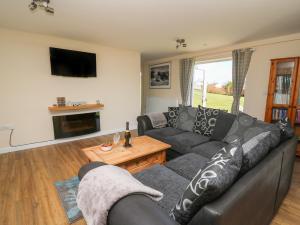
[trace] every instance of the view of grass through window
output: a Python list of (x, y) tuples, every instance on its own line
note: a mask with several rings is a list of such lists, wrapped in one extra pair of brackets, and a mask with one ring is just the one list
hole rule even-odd
[[(199, 105), (206, 107), (226, 110), (230, 113), (233, 100), (232, 93), (232, 60), (223, 60), (225, 61), (220, 61), (205, 63), (199, 63), (195, 65), (194, 73), (193, 86), (193, 106), (197, 107)], [(242, 93), (240, 104), (240, 111), (243, 111), (244, 98)]]

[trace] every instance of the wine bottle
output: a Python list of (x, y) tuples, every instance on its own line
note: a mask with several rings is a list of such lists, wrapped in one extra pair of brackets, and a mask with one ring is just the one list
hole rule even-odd
[(129, 130), (129, 122), (126, 122), (125, 138), (125, 142), (124, 147), (131, 147), (131, 134)]

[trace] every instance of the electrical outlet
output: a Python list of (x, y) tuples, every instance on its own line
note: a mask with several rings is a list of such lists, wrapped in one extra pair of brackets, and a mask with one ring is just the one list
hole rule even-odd
[(13, 124), (3, 124), (5, 125), (0, 125), (0, 131), (3, 130), (13, 130), (15, 128)]

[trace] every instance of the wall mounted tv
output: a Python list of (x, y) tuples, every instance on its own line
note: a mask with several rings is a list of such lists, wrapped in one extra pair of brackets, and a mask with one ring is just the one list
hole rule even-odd
[(96, 54), (92, 53), (83, 52), (63, 49), (56, 48), (50, 47), (51, 74), (59, 76), (78, 77), (97, 77), (96, 62)]

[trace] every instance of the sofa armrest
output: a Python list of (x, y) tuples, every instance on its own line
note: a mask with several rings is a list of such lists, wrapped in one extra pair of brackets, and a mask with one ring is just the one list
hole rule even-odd
[(83, 180), (82, 179), (85, 175), (86, 174), (91, 170), (101, 166), (106, 165), (105, 163), (101, 162), (100, 162), (94, 161), (96, 162), (91, 162), (84, 165), (79, 169), (78, 176), (79, 180)]
[(139, 116), (137, 117), (138, 127), (138, 135), (141, 136), (145, 134), (145, 131), (153, 129), (153, 127), (151, 121), (147, 115), (141, 115), (143, 116)]
[[(148, 197), (144, 195), (138, 194), (133, 194), (123, 198), (116, 202), (110, 210), (108, 216), (108, 225), (122, 225), (126, 224), (131, 225), (180, 225), (174, 221), (152, 200)], [(78, 174), (80, 180), (91, 170), (107, 164), (100, 162), (91, 162), (81, 167)]]
[(168, 216), (166, 212), (165, 212), (152, 200), (144, 195), (134, 194), (126, 197), (118, 201), (112, 208), (109, 213), (108, 220), (108, 225), (125, 225), (123, 224), (132, 225), (180, 225), (177, 223)]
[[(137, 117), (138, 127), (138, 135), (140, 136), (145, 135), (145, 131), (154, 129), (152, 125), (151, 121), (147, 115), (141, 115), (143, 116), (139, 116)], [(164, 114), (166, 118), (168, 118), (167, 115), (169, 114), (166, 112), (162, 113)]]

